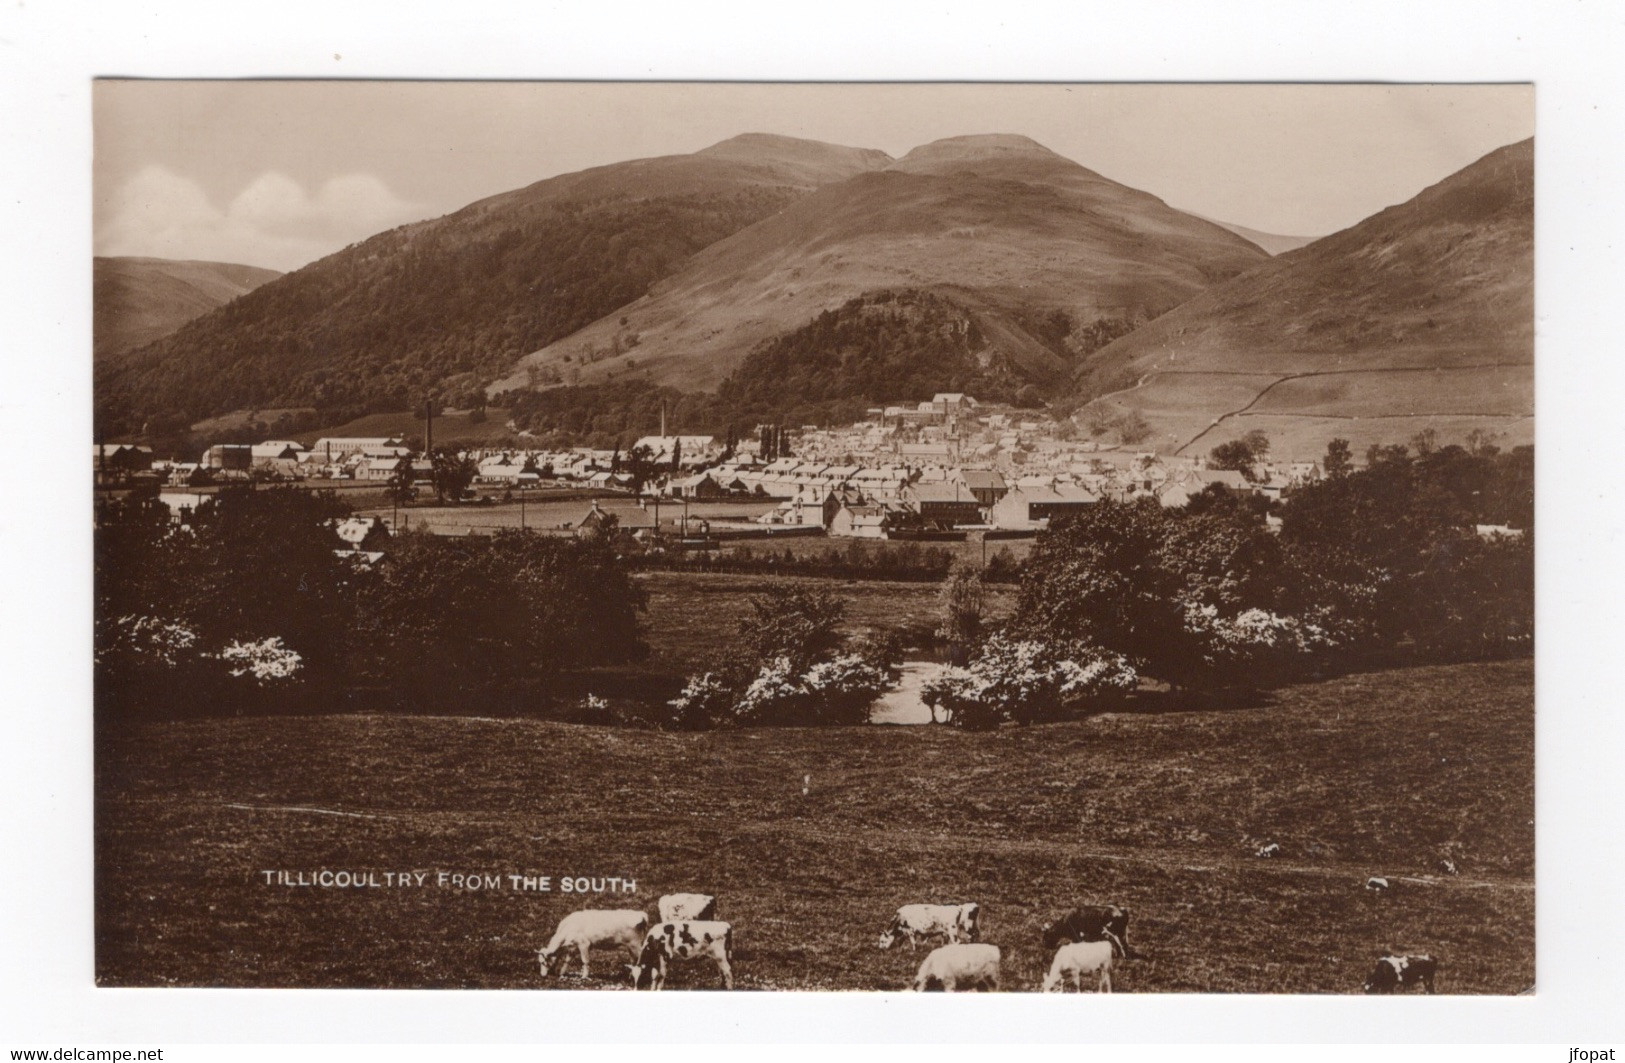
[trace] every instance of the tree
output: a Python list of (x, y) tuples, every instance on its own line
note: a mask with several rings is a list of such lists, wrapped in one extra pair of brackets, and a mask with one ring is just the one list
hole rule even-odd
[(1494, 442), (1499, 434), (1483, 429), (1476, 428), (1469, 432), (1466, 441), (1468, 451), (1476, 456), (1485, 457), (1492, 457), (1499, 453), (1500, 449)]
[(453, 445), (444, 445), (437, 447), (431, 459), (433, 484), (438, 501), (443, 503), (449, 498), (456, 503), (466, 496), (478, 472), (478, 466), (473, 457), (461, 452)]
[[(1503, 455), (1475, 455), (1453, 444), (1412, 459), (1403, 447), (1387, 448), (1367, 469), (1300, 488), (1283, 509), (1281, 535), (1296, 592), (1306, 608), (1317, 606), (1340, 621), (1373, 653), (1390, 654), (1402, 646), (1428, 660), (1447, 660), (1474, 653), (1513, 652), (1526, 645), (1533, 621), (1533, 450)], [(1523, 537), (1485, 543), (1476, 533), (1475, 523), (1507, 523), (1525, 529)]]
[(782, 657), (790, 659), (795, 670), (804, 671), (806, 667), (833, 654), (843, 643), (839, 628), (846, 608), (840, 598), (830, 593), (797, 588), (778, 594), (757, 596), (750, 599), (750, 614), (739, 621), (738, 638), (756, 663)]
[(409, 453), (400, 457), (393, 469), (385, 490), (386, 496), (393, 502), (403, 504), (415, 496), (413, 458)]
[(1409, 448), (1404, 444), (1383, 444), (1373, 443), (1367, 450), (1366, 458), (1368, 467), (1386, 463), (1403, 463), (1409, 461)]
[(679, 437), (674, 439), (670, 461), (670, 469), (673, 474), (677, 473), (680, 468), (681, 454), (681, 439)]
[(605, 544), (508, 530), (490, 537), (443, 537), (421, 532), (397, 537), (387, 562), (359, 581), (352, 653), (354, 673), (406, 696), (436, 698), (457, 692), (529, 689), (566, 669), (637, 661), (647, 650), (637, 624), (647, 599), (624, 563)]
[[(118, 669), (132, 658), (118, 650), (143, 630), (190, 633), (197, 653), (215, 659), (230, 645), (275, 639), (299, 657), (311, 690), (337, 680), (350, 614), (348, 574), (334, 552), (338, 542), (329, 523), (349, 511), (332, 493), (286, 488), (259, 490), (234, 487), (223, 490), (192, 515), (188, 532), (172, 532), (166, 507), (159, 503), (142, 503), (106, 509), (99, 516), (96, 538), (95, 609), (98, 653), (114, 651), (98, 669), (97, 702), (111, 708), (149, 704), (166, 711), (194, 705), (210, 712), (231, 706), (209, 704), (213, 689), (192, 677), (167, 676), (163, 686), (148, 685)], [(151, 618), (146, 628), (132, 628), (120, 618)]]
[(1216, 446), (1210, 452), (1210, 465), (1215, 468), (1240, 472), (1250, 480), (1256, 479), (1256, 466), (1268, 455), (1269, 441), (1264, 432), (1254, 429), (1240, 438)]
[(654, 453), (650, 447), (641, 444), (634, 447), (623, 461), (624, 470), (631, 478), (631, 488), (634, 493), (641, 493), (645, 485), (655, 474)]
[(1166, 511), (1154, 500), (1142, 499), (1132, 503), (1101, 502), (1057, 524), (1039, 540), (1024, 567), (1012, 633), (1021, 638), (1078, 642), (1124, 656), (1135, 670), (1178, 686), (1213, 687), (1248, 683), (1248, 660), (1230, 650), (1244, 642), (1231, 628), (1232, 620), (1253, 609), (1272, 610), (1279, 596), (1280, 557), (1278, 544), (1253, 512), (1240, 509), (1186, 516)]
[(1349, 440), (1342, 438), (1334, 438), (1328, 443), (1322, 465), (1326, 477), (1334, 479), (1346, 475), (1352, 471), (1352, 452)]
[(942, 612), (942, 623), (938, 635), (950, 643), (950, 654), (955, 663), (963, 663), (968, 654), (969, 648), (981, 634), (985, 599), (982, 572), (972, 565), (962, 562), (954, 567), (944, 581), (939, 594), (939, 606)]

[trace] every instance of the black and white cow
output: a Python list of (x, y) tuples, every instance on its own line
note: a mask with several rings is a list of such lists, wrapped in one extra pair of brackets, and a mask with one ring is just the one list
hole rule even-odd
[(1061, 918), (1044, 924), (1041, 931), (1044, 948), (1050, 950), (1067, 943), (1109, 941), (1122, 958), (1129, 958), (1135, 955), (1125, 941), (1130, 911), (1114, 904), (1089, 904), (1080, 906)]
[(715, 896), (695, 893), (675, 893), (661, 896), (657, 903), (660, 919), (663, 923), (685, 920), (711, 921), (717, 919), (717, 900)]
[(628, 966), (631, 973), (633, 989), (660, 990), (665, 983), (669, 965), (673, 962), (687, 962), (709, 958), (716, 964), (722, 976), (724, 988), (733, 989), (731, 962), (733, 933), (730, 923), (718, 921), (681, 920), (663, 922), (651, 929), (645, 939), (636, 963)]
[(976, 902), (956, 905), (918, 904), (904, 905), (898, 909), (888, 926), (880, 935), (878, 948), (887, 949), (905, 941), (914, 949), (922, 940), (935, 936), (945, 937), (948, 943), (975, 942), (979, 935), (980, 906)]
[(1435, 993), (1434, 982), (1438, 967), (1438, 959), (1428, 954), (1403, 955), (1399, 954), (1388, 954), (1379, 959), (1364, 985), (1364, 992), (1368, 994), (1388, 994), (1420, 984), (1428, 994)]
[(593, 947), (622, 948), (634, 958), (638, 956), (648, 929), (648, 917), (644, 912), (633, 910), (580, 910), (562, 918), (549, 944), (538, 952), (542, 976), (561, 975), (568, 965), (572, 950), (579, 955), (582, 979), (590, 978), (589, 955)]

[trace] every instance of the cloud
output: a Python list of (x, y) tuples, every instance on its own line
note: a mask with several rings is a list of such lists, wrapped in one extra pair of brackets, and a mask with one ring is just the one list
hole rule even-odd
[(97, 220), (96, 253), (237, 262), (284, 270), (293, 269), (378, 232), (425, 216), (425, 206), (400, 199), (377, 177), (367, 174), (342, 175), (326, 181), (312, 196), (298, 181), (278, 172), (263, 173), (241, 190), (222, 211), (198, 183), (155, 164), (138, 171), (112, 192)]

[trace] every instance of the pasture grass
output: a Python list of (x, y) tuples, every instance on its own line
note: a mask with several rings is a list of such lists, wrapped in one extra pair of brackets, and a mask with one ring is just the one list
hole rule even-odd
[[(1119, 965), (1119, 992), (1357, 992), (1373, 959), (1391, 946), (1441, 955), (1441, 993), (1516, 993), (1533, 985), (1533, 663), (1527, 660), (1369, 673), (1282, 689), (1254, 708), (1108, 714), (1084, 721), (971, 734), (935, 726), (660, 733), (517, 719), (357, 716), (221, 719), (152, 723), (104, 737), (97, 750), (97, 979), (102, 986), (580, 987), (581, 979), (541, 980), (534, 955), (562, 914), (579, 907), (648, 908), (664, 891), (712, 891), (737, 932), (736, 976), (741, 989), (901, 990), (924, 954), (874, 947), (890, 912), (905, 902), (981, 902), (986, 939), (1003, 947), (1006, 988), (1036, 990), (1046, 965), (1038, 927), (1081, 900), (1113, 900), (1131, 908), (1130, 942), (1146, 956)], [(634, 896), (438, 889), (433, 871), (630, 877)], [(431, 871), (426, 888), (324, 889), (264, 885), (260, 870)], [(671, 987), (714, 988), (714, 971), (676, 969)], [(617, 988), (616, 957), (600, 956), (590, 988)], [(1387, 894), (1362, 888), (1370, 874), (1395, 881)], [(1251, 855), (1267, 839), (1283, 847), (1274, 861)], [(1450, 850), (1462, 874), (1443, 876), (1437, 861)]]

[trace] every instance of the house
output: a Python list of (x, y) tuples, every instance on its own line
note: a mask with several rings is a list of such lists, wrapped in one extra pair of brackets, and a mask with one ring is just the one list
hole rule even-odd
[(962, 393), (937, 393), (931, 401), (931, 405), (934, 410), (944, 417), (969, 413), (975, 410), (978, 404), (974, 398)]
[(211, 495), (194, 492), (160, 491), (157, 499), (169, 509), (171, 521), (175, 523), (188, 524), (191, 518)]
[(1218, 484), (1235, 493), (1252, 493), (1252, 485), (1241, 472), (1233, 470), (1205, 469), (1197, 471), (1194, 475), (1203, 488), (1214, 484)]
[(960, 479), (981, 507), (991, 507), (1005, 494), (1008, 488), (1002, 474), (993, 470), (966, 470), (960, 472)]
[(609, 529), (645, 534), (656, 528), (654, 513), (642, 508), (617, 509), (613, 511), (605, 510), (595, 498), (585, 513), (566, 525), (574, 528), (577, 536), (586, 537), (603, 533)]
[(385, 437), (324, 437), (317, 440), (310, 449), (311, 454), (319, 455), (321, 461), (329, 464), (340, 461), (352, 454), (371, 448), (375, 449), (387, 447), (404, 448), (404, 440), (396, 435)]
[(266, 441), (251, 446), (252, 460), (256, 463), (268, 461), (298, 462), (308, 451), (300, 444), (293, 441)]
[(149, 471), (153, 465), (153, 453), (150, 447), (144, 445), (126, 444), (94, 444), (95, 469), (97, 473), (122, 474)]
[(253, 447), (245, 444), (217, 444), (210, 447), (199, 460), (201, 466), (213, 469), (247, 471), (253, 464)]
[(981, 518), (980, 504), (963, 483), (956, 480), (932, 483), (919, 482), (904, 490), (903, 501), (911, 506), (919, 515), (924, 524), (945, 527), (961, 524), (977, 523)]
[(920, 520), (911, 508), (898, 503), (842, 504), (836, 510), (828, 526), (828, 534), (833, 537), (845, 537), (879, 539), (887, 538), (895, 531), (917, 528)]
[(651, 460), (658, 465), (671, 463), (675, 453), (679, 468), (693, 468), (713, 463), (721, 454), (721, 448), (714, 436), (706, 435), (658, 435), (642, 437), (634, 443), (632, 449), (646, 448), (651, 455)]
[(1052, 518), (1081, 510), (1098, 502), (1100, 498), (1085, 487), (1069, 484), (1060, 484), (1047, 487), (1018, 487), (1009, 491), (991, 508), (988, 522), (995, 528), (1007, 530), (1035, 530), (1046, 527)]

